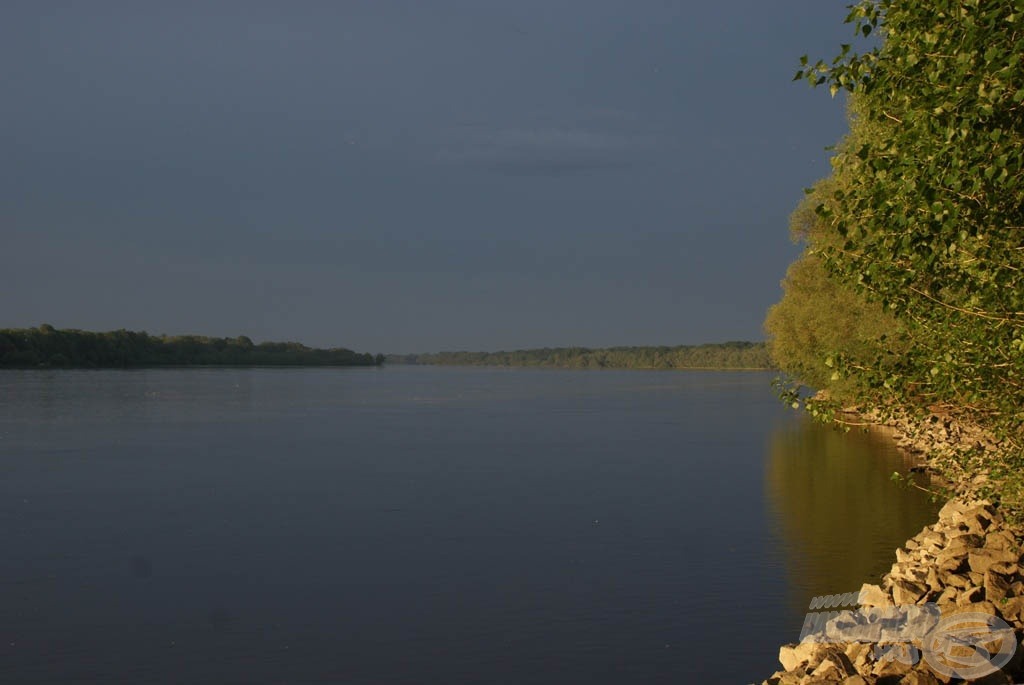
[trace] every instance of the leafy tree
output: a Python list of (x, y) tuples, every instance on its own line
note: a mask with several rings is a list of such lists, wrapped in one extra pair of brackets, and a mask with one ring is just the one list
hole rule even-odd
[(865, 0), (853, 6), (847, 20), (859, 35), (880, 34), (880, 44), (860, 54), (845, 44), (834, 61), (811, 64), (804, 58), (797, 76), (835, 92), (848, 91), (856, 108), (849, 136), (833, 159), (832, 190), (817, 195), (815, 210), (825, 228), (817, 255), (834, 282), (884, 309), (899, 322), (899, 340), (881, 339), (877, 356), (863, 359), (853, 347), (843, 344), (832, 360), (836, 373), (863, 401), (880, 408), (941, 409), (985, 425), (1002, 437), (1004, 464), (1021, 464), (1024, 409), (1024, 171), (1024, 9), (1019, 0)]
[(836, 401), (854, 401), (858, 387), (837, 372), (835, 359), (842, 355), (849, 364), (881, 363), (896, 348), (902, 349), (902, 329), (898, 319), (876, 302), (871, 302), (853, 287), (842, 282), (826, 269), (821, 252), (834, 242), (834, 236), (815, 209), (836, 187), (836, 179), (822, 180), (812, 188), (790, 218), (791, 236), (806, 243), (805, 251), (789, 268), (783, 281), (783, 299), (769, 309), (765, 323), (771, 357), (776, 364), (804, 384), (821, 389), (827, 388)]

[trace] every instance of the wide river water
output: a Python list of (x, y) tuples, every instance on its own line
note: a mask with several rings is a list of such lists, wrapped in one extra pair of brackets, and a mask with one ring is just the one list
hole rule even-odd
[(576, 371), (395, 366), (378, 369), (216, 369), (0, 372), (0, 683), (132, 683), (549, 684), (750, 683), (774, 672), (779, 644), (796, 641), (811, 596), (853, 591), (888, 570), (896, 547), (931, 520), (936, 509), (924, 493), (891, 482), (905, 462), (884, 438), (817, 427), (779, 404), (770, 387), (771, 374), (752, 372)]

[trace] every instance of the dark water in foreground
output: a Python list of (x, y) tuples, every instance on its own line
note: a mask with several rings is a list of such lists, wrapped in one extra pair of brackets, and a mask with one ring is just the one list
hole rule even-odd
[(921, 492), (895, 487), (888, 476), (903, 463), (886, 442), (811, 426), (777, 404), (765, 373), (603, 372), (395, 367), (385, 369), (68, 371), (0, 372), (0, 683), (39, 683), (747, 683), (772, 673), (779, 644), (796, 640), (811, 595), (851, 591), (889, 568), (894, 548), (928, 521), (934, 509)]

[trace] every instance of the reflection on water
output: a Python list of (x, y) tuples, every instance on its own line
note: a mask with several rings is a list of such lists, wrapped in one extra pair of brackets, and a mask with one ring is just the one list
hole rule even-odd
[(803, 615), (812, 596), (856, 591), (864, 582), (875, 582), (894, 562), (894, 550), (935, 518), (938, 506), (925, 491), (892, 482), (892, 472), (907, 473), (910, 463), (886, 436), (856, 431), (845, 433), (809, 421), (789, 425), (773, 434), (765, 481), (768, 501), (779, 520), (793, 609)]

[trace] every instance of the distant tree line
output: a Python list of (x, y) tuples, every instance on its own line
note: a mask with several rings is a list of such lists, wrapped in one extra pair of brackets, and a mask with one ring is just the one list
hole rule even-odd
[(256, 344), (248, 337), (218, 338), (191, 335), (173, 336), (157, 336), (131, 331), (92, 332), (77, 330), (58, 330), (48, 324), (30, 329), (0, 329), (0, 368), (70, 367), (93, 368), (203, 365), (248, 366), (370, 366), (383, 364), (384, 356), (359, 353), (344, 348), (316, 349), (294, 342), (267, 342)]
[(387, 358), (389, 362), (411, 364), (442, 365), (520, 366), (590, 369), (767, 369), (772, 367), (765, 343), (737, 341), (693, 346), (619, 347), (596, 349), (578, 347), (562, 348), (548, 348), (492, 352), (442, 352), (430, 354), (392, 355)]

